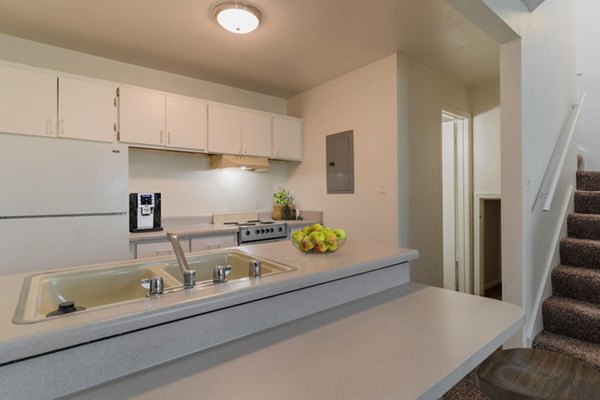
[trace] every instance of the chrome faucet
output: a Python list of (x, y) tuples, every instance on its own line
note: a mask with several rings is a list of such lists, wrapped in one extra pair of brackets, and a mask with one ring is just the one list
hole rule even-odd
[(164, 285), (162, 276), (155, 276), (151, 278), (146, 278), (140, 281), (141, 286), (147, 290), (147, 297), (156, 296), (163, 294), (164, 290)]
[(249, 277), (254, 278), (256, 278), (261, 277), (262, 271), (261, 265), (261, 261), (253, 259), (249, 261)]
[(196, 281), (196, 270), (190, 270), (182, 248), (175, 233), (169, 232), (168, 231), (167, 236), (171, 242), (180, 268), (183, 276), (184, 284), (184, 288), (194, 288)]
[(215, 266), (213, 269), (213, 282), (216, 283), (222, 283), (227, 282), (227, 277), (230, 273), (232, 270), (232, 266), (230, 265), (226, 265), (228, 266)]

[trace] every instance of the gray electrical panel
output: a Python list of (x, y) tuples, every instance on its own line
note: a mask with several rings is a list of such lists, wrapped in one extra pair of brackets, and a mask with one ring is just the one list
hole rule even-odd
[(326, 162), (327, 194), (343, 194), (354, 193), (354, 171), (353, 148), (353, 130), (342, 132), (326, 136)]

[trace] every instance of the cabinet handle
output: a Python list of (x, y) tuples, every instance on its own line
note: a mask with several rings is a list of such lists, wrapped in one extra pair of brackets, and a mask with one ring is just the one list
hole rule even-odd
[(168, 143), (166, 143), (170, 145), (171, 143), (171, 133), (169, 130), (167, 137), (168, 137), (167, 141), (168, 139)]
[(53, 133), (53, 120), (52, 118), (47, 120), (46, 129), (47, 136), (48, 135), (52, 135)]
[(59, 124), (59, 130), (58, 134), (60, 135), (64, 135), (64, 120), (62, 119), (60, 119)]
[(162, 129), (160, 132), (160, 143), (163, 144), (164, 142), (164, 133)]
[(170, 249), (166, 249), (168, 250), (156, 250), (155, 253), (157, 256), (162, 255), (170, 255), (172, 254), (172, 250)]
[(219, 249), (221, 246), (220, 242), (215, 244), (207, 244), (207, 250), (215, 249)]

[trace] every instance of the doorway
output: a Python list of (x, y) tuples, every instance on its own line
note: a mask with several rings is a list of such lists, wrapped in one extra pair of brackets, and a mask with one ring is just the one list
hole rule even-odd
[(475, 210), (474, 215), (476, 216), (474, 234), (474, 294), (487, 297), (502, 300), (502, 276), (501, 267), (502, 263), (501, 250), (501, 202), (500, 195), (489, 194), (491, 195), (475, 195)]
[(473, 293), (472, 244), (471, 164), (470, 114), (459, 110), (455, 110), (444, 107), (442, 111), (442, 175), (443, 197), (443, 286), (447, 289), (469, 293)]

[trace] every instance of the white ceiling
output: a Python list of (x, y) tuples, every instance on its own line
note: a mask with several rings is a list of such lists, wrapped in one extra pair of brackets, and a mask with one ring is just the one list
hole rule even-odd
[(277, 96), (287, 97), (318, 85), (340, 75), (396, 52), (402, 53), (467, 85), (472, 85), (489, 81), (499, 76), (499, 46), (443, 0), (252, 0), (265, 16), (259, 29), (249, 35), (235, 35), (220, 28), (212, 17), (212, 9), (220, 1), (210, 0), (1, 0), (0, 5), (0, 32), (19, 37), (121, 61)]

